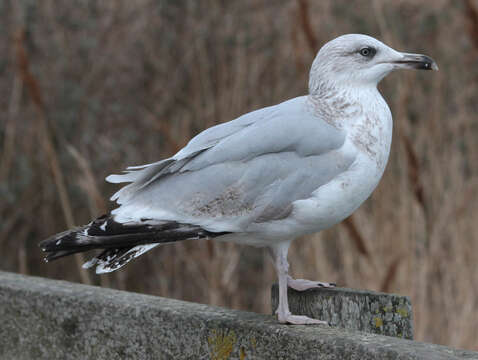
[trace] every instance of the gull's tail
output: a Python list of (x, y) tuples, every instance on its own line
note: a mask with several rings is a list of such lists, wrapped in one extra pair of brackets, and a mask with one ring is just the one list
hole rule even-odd
[(101, 253), (84, 264), (83, 268), (89, 268), (96, 265), (96, 273), (103, 273), (115, 271), (133, 259), (161, 244), (179, 241), (206, 238), (211, 238), (225, 234), (208, 232), (199, 226), (168, 221), (155, 222), (146, 219), (140, 223), (132, 223), (122, 224), (115, 221), (111, 215), (104, 215), (86, 225), (57, 234), (43, 241), (39, 245), (47, 254), (45, 258), (46, 262), (77, 253), (97, 249), (103, 249)]

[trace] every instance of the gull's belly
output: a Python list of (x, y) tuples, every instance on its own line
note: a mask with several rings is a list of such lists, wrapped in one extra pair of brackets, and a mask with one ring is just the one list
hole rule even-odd
[(383, 173), (385, 165), (379, 166), (376, 161), (365, 154), (360, 153), (350, 168), (326, 184), (320, 187), (307, 199), (295, 201), (293, 211), (287, 219), (280, 220), (262, 224), (252, 231), (256, 235), (251, 238), (251, 232), (247, 242), (253, 245), (264, 246), (274, 242), (278, 242), (317, 232), (335, 225), (349, 216), (369, 197), (378, 184)]
[(294, 210), (294, 218), (306, 233), (316, 232), (327, 228), (336, 224), (351, 215), (371, 194), (378, 184), (383, 172), (383, 168), (379, 167), (376, 162), (366, 156), (361, 154), (348, 170), (315, 191), (310, 199), (297, 201)]

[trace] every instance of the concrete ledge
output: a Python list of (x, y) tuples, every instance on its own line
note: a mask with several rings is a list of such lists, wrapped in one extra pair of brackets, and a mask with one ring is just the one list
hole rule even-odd
[(312, 327), (279, 325), (272, 316), (263, 315), (144, 295), (8, 273), (0, 272), (0, 358), (5, 359), (171, 359), (263, 359), (435, 359), (478, 359), (477, 353), (390, 337), (321, 326)]
[[(353, 330), (358, 330), (366, 332), (409, 339), (413, 339), (413, 318), (411, 302), (409, 297), (392, 294), (345, 288), (320, 288), (299, 292), (289, 288), (288, 297), (290, 309), (293, 314), (304, 315), (329, 322), (333, 326)], [(278, 305), (278, 285), (272, 286), (271, 299), (273, 314)]]

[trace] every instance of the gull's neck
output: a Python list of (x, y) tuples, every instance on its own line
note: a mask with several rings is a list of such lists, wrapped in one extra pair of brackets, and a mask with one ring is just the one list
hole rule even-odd
[(382, 173), (388, 158), (392, 135), (392, 119), (389, 107), (379, 92), (375, 84), (352, 86), (342, 86), (323, 81), (317, 82), (315, 87), (311, 87), (307, 102), (309, 109), (317, 116), (338, 129), (343, 129), (347, 132), (347, 136), (357, 149), (373, 160), (377, 165), (377, 169)]
[(353, 124), (355, 120), (362, 117), (369, 112), (376, 112), (378, 107), (387, 106), (375, 84), (355, 85), (346, 86), (339, 84), (334, 84), (329, 81), (323, 80), (315, 83), (310, 89), (310, 93), (307, 100), (312, 107), (314, 113), (332, 125), (338, 128), (343, 128)]

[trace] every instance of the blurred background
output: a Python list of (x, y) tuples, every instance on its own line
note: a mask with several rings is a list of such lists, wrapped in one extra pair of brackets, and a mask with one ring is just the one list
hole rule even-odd
[(289, 255), (293, 276), (335, 282), (342, 286), (406, 294), (413, 300), (416, 340), (478, 350), (478, 312), (478, 138), (478, 0), (385, 0), (381, 1), (313, 0), (174, 1), (168, 0), (68, 1), (0, 0), (0, 269), (266, 313), (270, 313), (270, 284), (275, 281), (275, 272), (264, 250), (206, 241), (183, 243), (157, 248), (116, 273), (100, 276), (80, 269), (81, 257), (70, 257), (45, 265), (37, 242), (71, 226), (83, 224), (115, 207), (108, 200), (117, 187), (104, 182), (104, 177), (131, 165), (152, 162), (173, 154), (201, 130), (259, 108), (307, 93), (309, 66), (321, 44), (343, 33), (367, 33), (399, 50), (424, 53), (433, 57), (440, 67), (439, 73), (404, 71), (391, 75), (379, 85), (393, 112), (395, 129), (391, 157), (385, 175), (374, 195), (349, 219), (326, 232), (295, 241)]

